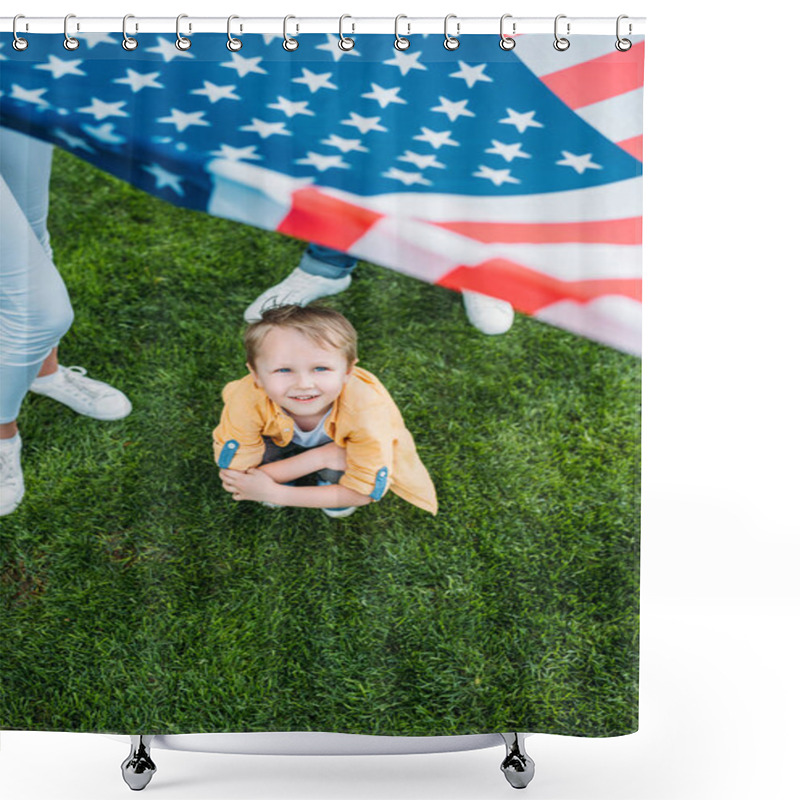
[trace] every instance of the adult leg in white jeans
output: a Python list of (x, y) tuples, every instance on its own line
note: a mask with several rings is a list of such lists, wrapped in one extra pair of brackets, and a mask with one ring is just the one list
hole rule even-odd
[(23, 498), (24, 486), (20, 462), (21, 443), (17, 425), (17, 418), (22, 401), (29, 390), (63, 402), (80, 413), (105, 419), (118, 419), (130, 413), (130, 403), (122, 393), (106, 384), (85, 377), (85, 371), (80, 368), (65, 369), (58, 364), (57, 345), (71, 325), (73, 314), (66, 288), (52, 260), (47, 221), (52, 146), (0, 127), (0, 515), (12, 512)]

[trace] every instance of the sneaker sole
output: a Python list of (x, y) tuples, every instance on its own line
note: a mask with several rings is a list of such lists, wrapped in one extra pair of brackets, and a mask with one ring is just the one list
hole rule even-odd
[(340, 511), (338, 510), (327, 509), (323, 508), (322, 511), (325, 515), (331, 518), (343, 518), (348, 517), (355, 513), (358, 507), (351, 507)]

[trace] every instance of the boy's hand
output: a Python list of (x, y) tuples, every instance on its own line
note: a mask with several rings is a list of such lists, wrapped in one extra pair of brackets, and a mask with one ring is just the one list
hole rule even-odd
[(345, 472), (347, 467), (346, 456), (346, 449), (337, 445), (333, 442), (317, 447), (316, 451), (323, 460), (321, 468), (325, 468)]
[(219, 475), (224, 489), (230, 493), (235, 501), (248, 500), (262, 502), (267, 502), (279, 504), (282, 487), (265, 473), (257, 468), (251, 468), (246, 471), (242, 471), (226, 469), (220, 470)]

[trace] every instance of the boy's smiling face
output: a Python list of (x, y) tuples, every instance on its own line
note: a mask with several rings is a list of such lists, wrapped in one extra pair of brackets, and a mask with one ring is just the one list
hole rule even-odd
[(296, 420), (315, 424), (327, 411), (341, 392), (352, 370), (343, 353), (339, 350), (321, 345), (294, 328), (275, 327), (264, 336), (255, 363), (247, 365), (256, 382), (274, 402), (278, 404)]

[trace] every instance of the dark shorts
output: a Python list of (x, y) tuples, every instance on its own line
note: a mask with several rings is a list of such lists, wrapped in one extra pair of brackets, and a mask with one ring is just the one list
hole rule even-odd
[[(265, 464), (285, 459), (315, 448), (307, 448), (292, 442), (283, 447), (276, 445), (270, 437), (263, 437), (265, 448), (261, 464)], [(333, 470), (325, 468), (291, 482), (292, 485), (317, 485), (321, 482), (324, 483), (337, 484), (344, 473), (343, 471)]]

